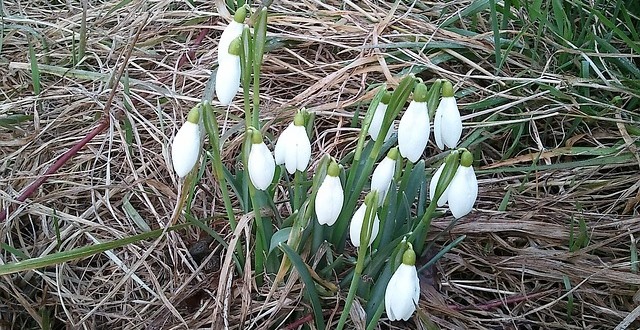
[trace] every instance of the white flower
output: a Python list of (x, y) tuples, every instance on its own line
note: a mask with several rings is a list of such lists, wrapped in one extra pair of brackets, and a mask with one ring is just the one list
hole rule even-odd
[(462, 122), (455, 98), (453, 96), (453, 89), (450, 82), (446, 81), (443, 86), (443, 96), (436, 110), (434, 121), (434, 133), (437, 146), (442, 150), (444, 150), (444, 144), (450, 148), (455, 148), (457, 145), (460, 139), (462, 131)]
[[(477, 198), (478, 192), (478, 182), (472, 165), (473, 157), (468, 151), (464, 151), (461, 158), (460, 164), (455, 173), (451, 181), (437, 202), (438, 207), (443, 206), (447, 201), (450, 210), (455, 218), (460, 218), (470, 213)], [(438, 181), (446, 164), (442, 164), (434, 174), (431, 180), (429, 188), (430, 199), (433, 200)]]
[(221, 104), (226, 106), (230, 104), (239, 89), (241, 75), (240, 58), (238, 55), (228, 54), (230, 55), (220, 62), (216, 74), (215, 89), (217, 98)]
[(395, 172), (396, 161), (398, 156), (397, 148), (392, 148), (389, 152), (385, 157), (376, 167), (373, 173), (371, 183), (371, 191), (375, 190), (378, 191), (378, 205), (382, 205), (383, 202), (387, 194), (393, 177)]
[(252, 137), (252, 144), (248, 159), (248, 171), (251, 181), (257, 190), (267, 190), (273, 179), (275, 171), (275, 165), (273, 156), (262, 140), (262, 137), (259, 132), (253, 130)]
[(229, 51), (229, 47), (232, 41), (241, 36), (244, 26), (244, 20), (246, 16), (246, 9), (242, 7), (238, 9), (238, 10), (232, 21), (226, 26), (221, 35), (220, 40), (218, 44), (218, 63), (220, 64), (226, 60), (230, 56)]
[(455, 175), (451, 182), (447, 195), (449, 208), (456, 219), (464, 216), (470, 213), (477, 198), (478, 190), (478, 184), (476, 176), (472, 166), (466, 166), (460, 165), (457, 170)]
[(198, 124), (199, 118), (199, 112), (198, 108), (193, 108), (188, 115), (188, 119), (179, 130), (175, 136), (172, 145), (172, 163), (174, 169), (180, 178), (185, 177), (194, 167), (199, 157), (201, 139), (200, 136), (200, 129)]
[[(411, 249), (406, 251), (403, 257), (403, 262), (397, 269), (389, 281), (385, 293), (385, 307), (388, 318), (392, 321), (401, 320), (408, 320), (412, 315), (416, 309), (420, 295), (420, 286), (415, 263), (415, 252)], [(408, 251), (413, 253), (413, 262), (409, 261), (405, 264), (405, 257)]]
[[(376, 108), (371, 122), (368, 131), (368, 133), (373, 141), (376, 141), (381, 130), (382, 125), (386, 110), (388, 106), (388, 100), (386, 104), (381, 100)], [(389, 139), (393, 131), (393, 124), (388, 130), (386, 135), (384, 139), (385, 143)]]
[(334, 161), (330, 165), (326, 175), (316, 194), (315, 201), (315, 210), (318, 222), (321, 224), (325, 224), (331, 226), (335, 223), (342, 209), (344, 198), (344, 193), (339, 176), (339, 167)]
[[(351, 220), (350, 225), (350, 239), (355, 247), (359, 247), (361, 242), (360, 241), (360, 236), (364, 222), (364, 218), (366, 211), (366, 205), (364, 202), (357, 210), (354, 214)], [(380, 222), (375, 209), (373, 212), (376, 212), (372, 228), (371, 237), (369, 241), (369, 246), (375, 240), (379, 231)]]
[(275, 160), (277, 165), (285, 164), (288, 174), (293, 174), (296, 170), (301, 171), (305, 170), (309, 162), (311, 154), (311, 146), (303, 122), (298, 125), (292, 123), (282, 132), (275, 146)]
[(420, 158), (427, 144), (430, 133), (430, 123), (426, 97), (426, 87), (423, 83), (419, 83), (414, 92), (414, 97), (401, 119), (398, 128), (398, 144), (401, 155), (414, 163)]

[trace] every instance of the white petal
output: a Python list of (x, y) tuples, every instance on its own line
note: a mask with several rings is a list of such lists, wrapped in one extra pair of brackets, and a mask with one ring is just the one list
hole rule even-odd
[[(437, 170), (434, 174), (431, 180), (429, 188), (430, 200), (433, 200), (437, 186), (437, 184), (444, 169), (445, 165), (444, 162)], [(448, 186), (440, 197), (438, 201), (437, 202), (438, 207), (442, 207), (446, 202), (447, 204), (447, 196), (449, 192), (449, 187), (451, 186)]]
[(292, 139), (287, 143), (288, 147), (285, 151), (285, 165), (286, 169), (289, 174), (294, 174), (297, 168), (297, 155), (296, 151), (298, 143), (294, 138), (293, 140), (294, 135), (293, 133), (288, 136)]
[(291, 140), (290, 136), (292, 131), (293, 123), (290, 123), (280, 135), (276, 143), (274, 152), (275, 156), (275, 161), (277, 165), (285, 164), (286, 151), (290, 148), (289, 144)]
[(454, 217), (459, 218), (464, 216), (471, 212), (477, 198), (478, 190), (478, 185), (474, 170), (470, 165), (470, 167), (460, 166), (457, 171), (449, 187), (448, 198), (449, 207)]
[(175, 136), (172, 145), (172, 159), (173, 167), (180, 178), (184, 177), (192, 170), (198, 159), (200, 150), (200, 130), (198, 125), (190, 122), (185, 122)]
[(275, 166), (272, 154), (264, 143), (260, 143), (258, 144), (252, 144), (248, 160), (248, 168), (249, 176), (256, 189), (263, 190), (267, 189), (272, 182), (275, 171)]
[[(360, 236), (363, 225), (364, 218), (366, 211), (366, 204), (363, 203), (357, 210), (353, 216), (350, 225), (350, 237), (352, 244), (356, 247), (360, 247)], [(379, 219), (376, 212), (374, 220), (371, 236), (370, 240), (369, 245), (374, 241), (378, 234), (379, 230)]]
[(385, 308), (388, 316), (391, 321), (400, 320), (408, 320), (415, 310), (419, 299), (420, 290), (416, 267), (404, 264), (401, 264), (390, 279), (385, 292)]
[(372, 176), (371, 185), (371, 191), (375, 190), (378, 191), (378, 205), (381, 206), (388, 192), (395, 170), (396, 161), (386, 156), (377, 166), (374, 171)]
[[(441, 137), (445, 145), (446, 145), (450, 148), (455, 148), (459, 142), (462, 132), (462, 122), (455, 98), (453, 97), (444, 97), (440, 104), (443, 110), (442, 119), (442, 126)], [(442, 150), (443, 148), (438, 145)]]
[(317, 217), (319, 223), (331, 226), (335, 223), (341, 211), (344, 200), (344, 193), (339, 177), (333, 177), (328, 174), (318, 189), (315, 201), (315, 210)]
[(295, 150), (296, 156), (296, 169), (302, 172), (306, 169), (310, 160), (311, 152), (311, 146), (309, 138), (307, 134), (304, 126), (298, 126), (294, 125), (295, 138), (296, 146)]
[(240, 69), (240, 56), (231, 55), (228, 59), (221, 62), (216, 74), (216, 80), (215, 85), (216, 95), (220, 103), (225, 106), (230, 104), (239, 89), (241, 72)]
[(412, 101), (400, 121), (398, 129), (398, 143), (400, 154), (415, 163), (421, 156), (426, 146), (430, 132), (430, 127), (428, 111), (426, 102), (418, 102)]
[(376, 141), (380, 132), (384, 117), (388, 105), (380, 102), (377, 107), (375, 111), (369, 128), (368, 133), (371, 137), (373, 141)]
[(218, 63), (220, 64), (228, 58), (232, 54), (229, 54), (229, 48), (232, 41), (237, 38), (241, 36), (244, 25), (243, 23), (239, 23), (234, 20), (232, 20), (227, 27), (226, 26), (221, 35), (220, 40), (218, 46)]

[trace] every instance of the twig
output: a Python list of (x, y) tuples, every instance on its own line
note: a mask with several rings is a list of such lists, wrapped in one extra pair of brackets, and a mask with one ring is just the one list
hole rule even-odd
[[(148, 13), (142, 24), (137, 31), (131, 44), (126, 53), (124, 61), (116, 74), (113, 87), (110, 93), (105, 106), (100, 124), (96, 127), (86, 136), (70, 149), (57, 159), (58, 160), (24, 190), (20, 196), (16, 198), (16, 202), (23, 202), (33, 194), (43, 183), (47, 181), (50, 176), (55, 173), (72, 157), (90, 141), (97, 135), (106, 129), (110, 123), (110, 109), (121, 78), (126, 68), (133, 50), (142, 31), (148, 20)], [(0, 222), (5, 221), (11, 206), (8, 206), (0, 211)]]
[(552, 293), (556, 292), (556, 290), (547, 290), (549, 291), (540, 292), (532, 294), (525, 294), (512, 297), (506, 299), (502, 299), (492, 300), (482, 304), (469, 306), (464, 306), (450, 305), (447, 307), (455, 311), (476, 310), (487, 311), (504, 305), (508, 305), (518, 303), (526, 300), (533, 299), (551, 294)]

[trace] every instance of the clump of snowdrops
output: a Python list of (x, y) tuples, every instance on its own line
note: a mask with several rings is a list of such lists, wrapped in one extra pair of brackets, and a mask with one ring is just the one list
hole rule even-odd
[[(266, 276), (271, 276), (275, 286), (294, 267), (305, 283), (317, 329), (326, 327), (318, 292), (309, 271), (312, 267), (301, 255), (313, 255), (322, 247), (329, 247), (312, 271), (325, 279), (340, 278), (339, 286), (325, 286), (324, 295), (338, 295), (337, 287), (348, 291), (336, 329), (344, 328), (352, 304), (356, 296), (364, 302), (368, 328), (375, 327), (384, 310), (389, 321), (409, 320), (419, 306), (420, 292), (417, 267), (426, 267), (463, 239), (457, 238), (426, 264), (418, 265), (415, 261), (433, 246), (425, 246), (430, 223), (438, 208), (446, 206), (456, 220), (472, 212), (479, 186), (473, 169), (473, 156), (467, 149), (458, 147), (463, 128), (452, 84), (439, 78), (428, 85), (413, 76), (404, 76), (392, 92), (383, 84), (378, 90), (361, 122), (357, 146), (340, 159), (333, 155), (320, 155), (315, 170), (308, 169), (313, 153), (313, 114), (301, 108), (279, 136), (273, 136), (273, 130), (261, 122), (259, 98), (260, 71), (266, 38), (267, 9), (263, 8), (256, 16), (252, 33), (245, 21), (250, 7), (239, 7), (220, 39), (215, 84), (216, 99), (204, 101), (194, 107), (175, 136), (172, 146), (172, 164), (178, 176), (191, 184), (198, 179), (198, 166), (212, 166), (223, 195), (226, 213), (231, 228), (235, 229), (237, 216), (252, 214), (255, 233), (254, 245), (243, 246), (237, 251), (236, 268), (242, 272), (245, 263), (251, 263), (256, 283), (261, 284)], [(244, 147), (238, 156), (239, 166), (225, 169), (220, 156), (221, 147), (216, 112), (234, 102), (243, 102), (245, 113)], [(435, 143), (442, 152), (442, 163), (428, 169), (423, 158), (430, 136), (432, 121)], [(286, 190), (287, 208), (274, 206), (275, 193)], [(234, 192), (242, 209), (234, 208), (229, 191)], [(202, 149), (203, 133), (209, 136), (208, 150)], [(243, 260), (244, 248), (252, 251), (252, 260)], [(183, 189), (182, 199), (188, 198), (189, 189)], [(355, 260), (349, 256), (354, 247), (357, 255)], [(280, 214), (283, 209), (292, 209), (291, 214)], [(266, 208), (273, 212), (260, 212)], [(362, 281), (366, 277), (374, 281)]]

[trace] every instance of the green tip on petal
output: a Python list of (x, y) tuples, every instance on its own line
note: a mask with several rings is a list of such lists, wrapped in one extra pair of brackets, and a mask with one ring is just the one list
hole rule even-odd
[(304, 118), (304, 114), (303, 110), (297, 112), (294, 118), (294, 125), (297, 126), (304, 126), (304, 122), (305, 122)]
[(454, 95), (453, 86), (451, 82), (447, 80), (446, 79), (443, 83), (442, 88), (442, 97), (453, 97)]
[(408, 248), (404, 253), (402, 259), (402, 263), (406, 265), (413, 266), (415, 265), (416, 259), (416, 255), (411, 245), (410, 243)]
[(339, 176), (340, 172), (340, 168), (338, 164), (334, 161), (330, 161), (332, 162), (330, 163), (327, 171), (327, 175), (334, 177), (335, 177)]
[(240, 55), (242, 48), (242, 44), (240, 36), (231, 42), (229, 46), (228, 52), (233, 55), (240, 56)]
[(258, 144), (263, 143), (263, 141), (261, 133), (257, 130), (253, 128), (250, 128), (248, 131), (249, 134), (251, 134), (251, 140), (252, 144)]
[(239, 23), (243, 23), (244, 22), (247, 15), (247, 7), (246, 5), (241, 7), (239, 7), (234, 16), (234, 21)]
[(387, 157), (394, 160), (398, 160), (399, 156), (399, 154), (398, 147), (392, 147), (387, 154)]
[(468, 150), (464, 150), (461, 157), (460, 164), (461, 165), (467, 167), (471, 166), (474, 160), (473, 155)]
[(417, 84), (414, 90), (413, 99), (414, 101), (419, 102), (426, 102), (428, 97), (428, 90), (425, 84), (421, 82)]
[(197, 124), (199, 123), (200, 113), (200, 104), (199, 104), (192, 108), (188, 114), (187, 121), (192, 123)]
[(386, 104), (388, 105), (390, 101), (391, 97), (391, 93), (389, 91), (385, 91), (382, 97), (381, 102), (381, 103)]

